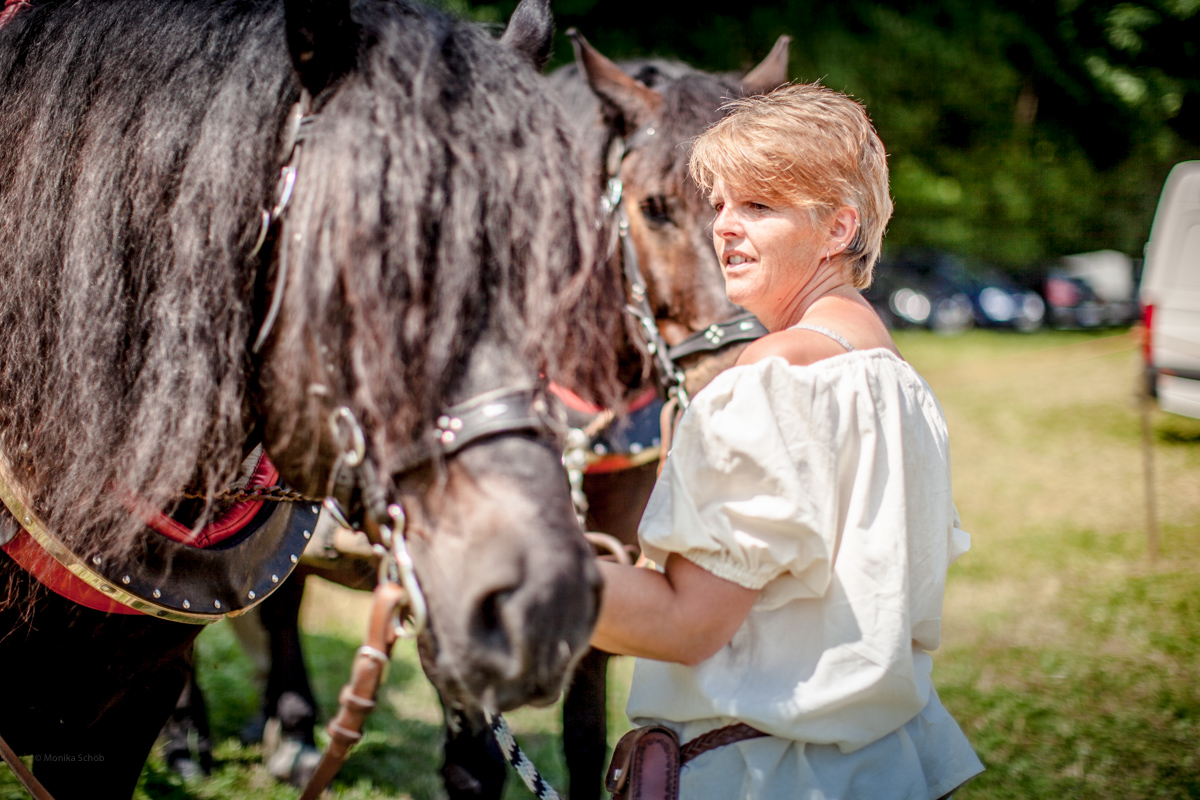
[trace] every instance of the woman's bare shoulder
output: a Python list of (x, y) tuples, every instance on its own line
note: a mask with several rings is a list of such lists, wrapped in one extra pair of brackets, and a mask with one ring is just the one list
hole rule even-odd
[[(792, 365), (805, 366), (846, 353), (847, 349), (837, 338), (843, 339), (856, 350), (883, 348), (900, 355), (886, 328), (873, 310), (868, 306), (864, 309), (839, 309), (844, 313), (814, 313), (805, 315), (802, 324), (809, 327), (791, 328), (771, 333), (750, 344), (738, 358), (737, 365), (751, 364), (771, 357), (781, 357)], [(837, 339), (822, 331), (833, 333)]]
[(781, 357), (790, 364), (797, 366), (806, 366), (846, 352), (845, 348), (829, 337), (813, 331), (789, 329), (768, 334), (752, 343), (738, 356), (737, 365), (748, 365), (773, 357)]

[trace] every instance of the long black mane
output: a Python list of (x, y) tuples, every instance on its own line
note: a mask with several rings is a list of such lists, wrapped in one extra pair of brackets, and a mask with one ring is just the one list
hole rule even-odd
[[(294, 402), (287, 409), (260, 409), (259, 371), (249, 347), (263, 316), (271, 275), (270, 248), (252, 259), (261, 210), (270, 205), (281, 164), (283, 120), (300, 91), (287, 49), (281, 0), (51, 0), (19, 15), (0, 32), (0, 406), (0, 447), (53, 529), (74, 542), (99, 535), (111, 545), (127, 544), (140, 526), (129, 517), (121, 488), (135, 492), (153, 506), (170, 508), (187, 488), (211, 494), (227, 483), (256, 437), (259, 412), (280, 414), (280, 431), (309, 433), (318, 388), (361, 410), (382, 462), (403, 449), (435, 417), (483, 333), (501, 327), (512, 332), (527, 357), (549, 375), (611, 400), (616, 383), (609, 350), (621, 300), (619, 284), (595, 259), (594, 191), (581, 183), (571, 134), (531, 68), (478, 29), (406, 0), (361, 0), (353, 10), (362, 34), (356, 68), (318, 102), (319, 118), (304, 148), (295, 197), (279, 236), (292, 244), (284, 315), (268, 350), (272, 378)], [(336, 365), (331, 375), (313, 375), (315, 363)]]

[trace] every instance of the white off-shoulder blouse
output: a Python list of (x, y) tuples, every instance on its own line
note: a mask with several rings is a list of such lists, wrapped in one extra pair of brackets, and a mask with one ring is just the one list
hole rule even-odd
[(680, 422), (673, 447), (641, 522), (640, 539), (647, 556), (661, 565), (673, 551), (718, 576), (762, 593), (729, 644), (695, 668), (639, 658), (627, 710), (634, 724), (666, 723), (685, 741), (734, 721), (749, 723), (773, 736), (729, 745), (699, 757), (685, 768), (681, 786), (684, 800), (707, 798), (940, 798), (983, 770), (981, 763), (932, 688), (930, 651), (939, 647), (946, 568), (971, 546), (952, 502), (947, 432), (943, 413), (929, 387), (908, 364), (885, 349), (850, 352), (800, 368), (776, 357), (727, 370), (696, 396)]

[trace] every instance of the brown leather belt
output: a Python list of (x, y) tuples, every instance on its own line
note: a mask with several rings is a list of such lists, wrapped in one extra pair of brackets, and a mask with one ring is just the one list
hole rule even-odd
[(744, 723), (735, 723), (709, 732), (695, 738), (683, 745), (680, 752), (682, 765), (705, 753), (723, 746), (746, 740), (768, 736), (770, 735)]
[(703, 754), (729, 744), (770, 735), (743, 723), (735, 723), (698, 736), (681, 747), (673, 730), (662, 725), (653, 725), (636, 728), (623, 736), (616, 747), (604, 781), (614, 800), (679, 800), (679, 778), (683, 765)]

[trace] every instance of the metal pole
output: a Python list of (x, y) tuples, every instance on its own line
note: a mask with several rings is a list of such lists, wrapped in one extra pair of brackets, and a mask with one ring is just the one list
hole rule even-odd
[(1157, 519), (1151, 416), (1153, 408), (1153, 401), (1146, 390), (1144, 380), (1139, 394), (1139, 402), (1141, 422), (1145, 501), (1147, 550), (1151, 564), (1157, 559), (1159, 552), (1159, 533)]

